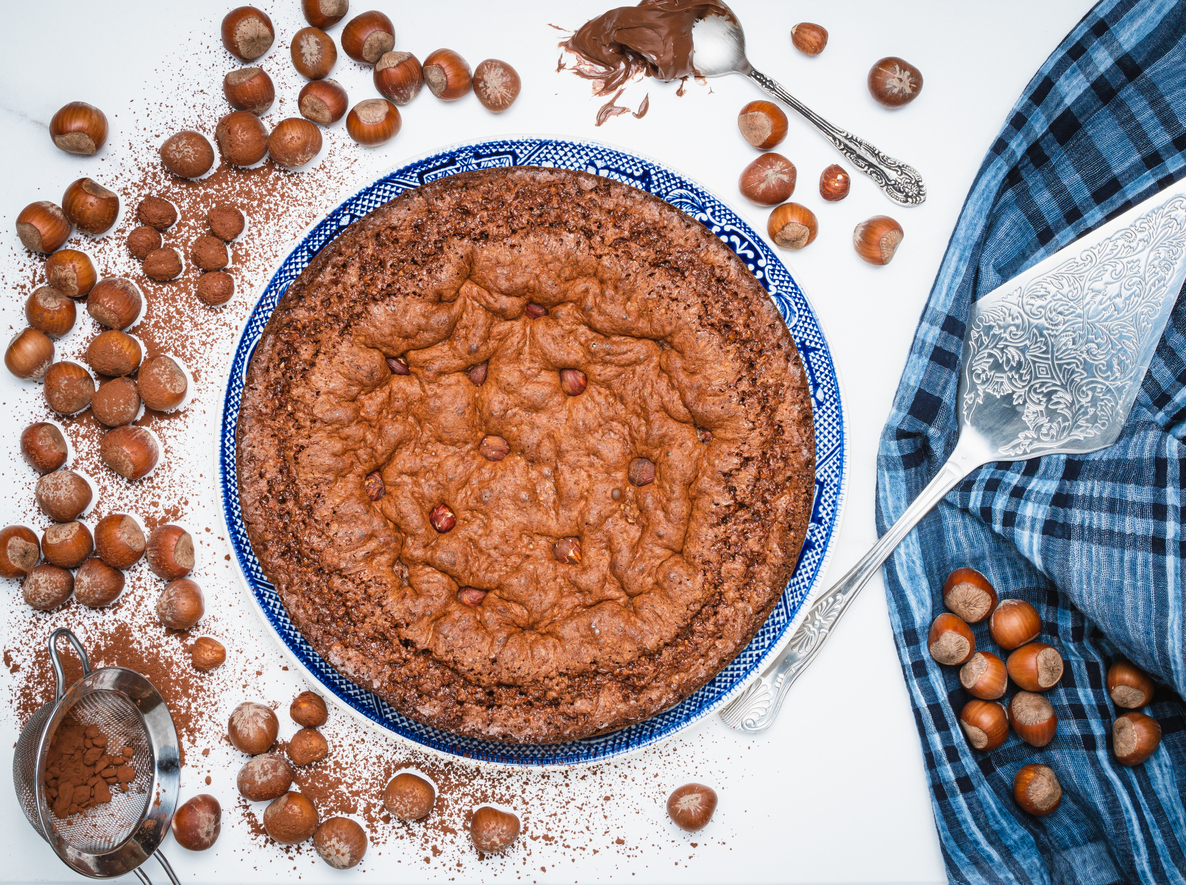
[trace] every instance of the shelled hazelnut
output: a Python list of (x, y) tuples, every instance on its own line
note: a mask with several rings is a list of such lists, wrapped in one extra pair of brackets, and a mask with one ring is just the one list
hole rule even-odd
[(902, 107), (915, 99), (923, 86), (922, 74), (915, 66), (898, 57), (889, 56), (878, 60), (869, 71), (867, 79), (867, 86), (874, 99), (885, 107), (896, 108)]
[(268, 134), (263, 124), (258, 117), (248, 111), (235, 111), (221, 118), (216, 127), (215, 138), (222, 156), (231, 165), (242, 167), (252, 166), (260, 161), (268, 154)]
[(587, 376), (583, 371), (573, 368), (565, 368), (560, 370), (559, 375), (560, 386), (562, 391), (569, 397), (575, 397), (581, 395), (587, 389)]
[(1162, 733), (1160, 725), (1154, 718), (1137, 711), (1129, 711), (1119, 716), (1115, 721), (1112, 728), (1113, 748), (1117, 761), (1126, 766), (1133, 766), (1143, 763), (1156, 751), (1161, 741)]
[(995, 700), (1003, 696), (1007, 688), (1008, 678), (1006, 665), (998, 656), (989, 652), (977, 651), (960, 669), (960, 682), (967, 691), (975, 697), (984, 700)]
[(146, 543), (142, 528), (133, 516), (125, 514), (113, 513), (101, 519), (97, 524), (94, 532), (96, 552), (100, 559), (111, 567), (118, 569), (127, 569), (139, 561), (144, 553)]
[(290, 715), (294, 722), (304, 727), (311, 728), (318, 728), (327, 721), (328, 713), (325, 701), (320, 695), (312, 691), (304, 691), (299, 694), (290, 705)]
[(318, 27), (306, 27), (297, 31), (291, 42), (290, 51), (294, 67), (303, 76), (311, 80), (324, 79), (334, 67), (337, 57), (337, 49), (332, 38)]
[(452, 530), (456, 524), (456, 517), (454, 512), (446, 503), (440, 503), (434, 507), (429, 516), (430, 525), (439, 533), (446, 533)]
[(37, 422), (25, 428), (20, 438), (20, 449), (25, 462), (40, 474), (50, 473), (62, 467), (68, 457), (68, 447), (66, 441), (59, 428), (47, 422)]
[(802, 249), (813, 242), (818, 233), (818, 224), (815, 214), (804, 205), (794, 202), (787, 202), (774, 208), (768, 219), (768, 234), (778, 247), (796, 250)]
[(116, 377), (130, 374), (139, 367), (143, 354), (141, 346), (137, 339), (121, 331), (108, 329), (102, 332), (87, 346), (86, 357), (87, 362), (96, 373), (110, 377)]
[(827, 202), (839, 202), (848, 196), (851, 185), (851, 178), (848, 172), (838, 164), (830, 164), (821, 174), (819, 184), (820, 196)]
[(195, 565), (194, 546), (192, 536), (180, 526), (169, 524), (156, 527), (150, 534), (145, 549), (145, 557), (151, 572), (166, 580), (174, 580), (187, 576)]
[(246, 223), (245, 217), (240, 209), (232, 203), (226, 202), (218, 202), (207, 213), (206, 219), (211, 234), (224, 242), (230, 242), (236, 239), (244, 230)]
[(215, 307), (227, 304), (234, 296), (234, 281), (230, 274), (222, 271), (217, 271), (203, 274), (199, 279), (196, 290), (197, 298), (209, 306)]
[(224, 96), (232, 108), (259, 116), (267, 112), (275, 101), (275, 86), (269, 75), (259, 67), (233, 69), (224, 76), (223, 85)]
[(35, 487), (35, 499), (42, 512), (51, 519), (60, 522), (67, 522), (77, 519), (90, 505), (93, 493), (89, 482), (78, 474), (70, 470), (60, 469), (41, 476)]
[(0, 530), (0, 577), (9, 578), (19, 578), (25, 576), (40, 560), (40, 542), (36, 535), (30, 528), (20, 525), (11, 525)]
[(251, 755), (258, 755), (267, 751), (275, 741), (279, 728), (278, 720), (272, 710), (262, 704), (251, 702), (244, 702), (236, 707), (229, 717), (228, 726), (228, 736), (232, 744), (238, 749)]
[(16, 221), (16, 230), (23, 245), (30, 251), (48, 254), (54, 252), (64, 244), (71, 231), (71, 225), (60, 207), (49, 201), (37, 201), (26, 206), (18, 215)]
[(954, 570), (949, 574), (943, 586), (942, 593), (946, 607), (969, 624), (981, 622), (991, 615), (998, 601), (996, 591), (986, 577), (974, 568), (962, 567)]
[(101, 424), (110, 428), (131, 424), (139, 416), (141, 404), (136, 382), (126, 377), (118, 377), (102, 383), (91, 398), (91, 409), (93, 417)]
[(479, 101), (491, 113), (501, 113), (510, 107), (518, 97), (521, 89), (521, 80), (515, 69), (507, 62), (496, 59), (485, 59), (476, 66), (473, 73), (473, 90)]
[(270, 18), (260, 10), (250, 6), (243, 6), (234, 9), (227, 13), (222, 22), (221, 35), (222, 42), (227, 51), (242, 61), (249, 62), (256, 60), (266, 53), (274, 41), (275, 31)]
[(469, 381), (476, 386), (482, 386), (487, 378), (488, 372), (488, 361), (483, 361), (467, 370), (466, 374)]
[(338, 121), (346, 114), (348, 106), (348, 97), (344, 88), (335, 80), (327, 79), (308, 82), (301, 90), (298, 97), (298, 109), (303, 117), (321, 126), (328, 126)]
[(557, 540), (553, 545), (552, 551), (555, 560), (563, 564), (579, 564), (582, 560), (582, 553), (580, 539), (576, 537), (567, 537)]
[(87, 254), (73, 249), (62, 249), (49, 256), (44, 267), (46, 282), (55, 289), (72, 298), (85, 297), (97, 281), (97, 273), (93, 263)]
[(206, 672), (216, 669), (224, 663), (226, 658), (226, 650), (222, 643), (212, 637), (204, 636), (196, 639), (190, 648), (191, 662), (195, 670)]
[(89, 178), (81, 178), (69, 185), (63, 196), (61, 207), (66, 218), (76, 227), (83, 232), (98, 236), (109, 230), (115, 222), (119, 209), (119, 198), (115, 193), (100, 185)]
[(549, 314), (549, 310), (544, 305), (534, 302), (529, 302), (525, 305), (524, 312), (529, 319), (538, 319)]
[(717, 805), (717, 794), (710, 787), (697, 783), (689, 783), (678, 788), (671, 793), (667, 800), (666, 806), (669, 817), (682, 829), (694, 832), (703, 829), (709, 822)]
[(158, 282), (167, 282), (176, 279), (184, 269), (184, 264), (181, 256), (177, 249), (170, 247), (164, 247), (152, 251), (146, 255), (143, 261), (143, 271), (148, 278)]
[(136, 377), (140, 396), (146, 407), (158, 411), (167, 412), (178, 408), (184, 400), (188, 389), (188, 382), (184, 372), (174, 359), (166, 355), (157, 355), (146, 360), (140, 367)]
[(291, 791), (270, 802), (263, 814), (264, 829), (272, 839), (283, 844), (299, 844), (312, 836), (319, 822), (319, 815), (313, 802), (302, 793)]
[(959, 717), (960, 724), (970, 745), (977, 750), (992, 751), (1003, 744), (1008, 735), (1009, 723), (1008, 716), (1003, 705), (995, 701), (972, 699), (964, 706)]
[(494, 853), (503, 851), (515, 842), (519, 836), (521, 827), (519, 818), (515, 815), (490, 806), (484, 805), (475, 810), (470, 823), (470, 836), (475, 847), (482, 853)]
[(25, 304), (25, 316), (29, 326), (53, 338), (59, 338), (70, 332), (76, 321), (77, 309), (73, 300), (49, 286), (41, 286), (31, 293)]
[(313, 833), (314, 846), (318, 854), (327, 864), (336, 869), (350, 869), (359, 864), (365, 856), (368, 843), (365, 830), (356, 822), (348, 818), (337, 816), (322, 822)]
[(109, 329), (123, 330), (131, 326), (139, 318), (143, 305), (143, 296), (138, 286), (130, 280), (120, 277), (106, 277), (96, 282), (87, 299), (87, 311), (96, 322)]
[(324, 760), (327, 756), (329, 751), (326, 739), (320, 732), (313, 728), (306, 727), (297, 731), (289, 741), (286, 750), (293, 764), (303, 767)]
[(290, 789), (293, 779), (293, 773), (290, 765), (286, 759), (278, 753), (262, 752), (250, 759), (242, 766), (237, 776), (236, 782), (239, 793), (250, 801), (271, 801), (281, 796)]
[(828, 39), (828, 31), (818, 24), (807, 22), (801, 22), (791, 27), (790, 33), (793, 46), (801, 52), (810, 56), (815, 56), (821, 53), (826, 47)]
[(383, 54), (392, 50), (395, 41), (394, 28), (389, 17), (375, 9), (357, 15), (346, 24), (341, 34), (342, 49), (351, 59), (363, 64), (375, 64)]
[(433, 95), (444, 101), (457, 100), (470, 92), (473, 80), (470, 67), (457, 52), (447, 49), (438, 49), (428, 55), (423, 62), (422, 75), (426, 86)]
[(1000, 601), (990, 618), (990, 632), (994, 641), (1004, 649), (1010, 651), (1035, 639), (1041, 630), (1041, 620), (1035, 607), (1024, 600), (1014, 599), (1006, 599)]
[(457, 600), (464, 605), (472, 608), (481, 605), (488, 591), (472, 587), (460, 587), (456, 595)]
[(397, 105), (403, 106), (412, 101), (419, 93), (423, 85), (422, 66), (416, 56), (406, 51), (390, 51), (383, 54), (376, 62), (373, 73), (373, 80), (376, 90), (383, 96)]
[(41, 548), (44, 559), (52, 565), (68, 569), (76, 569), (92, 555), (94, 548), (93, 537), (89, 529), (82, 522), (73, 521), (62, 523), (54, 523), (46, 529), (41, 540)]
[(190, 261), (202, 271), (215, 271), (224, 269), (229, 263), (229, 254), (225, 243), (219, 238), (209, 235), (201, 235), (193, 241), (190, 252)]
[(496, 462), (503, 460), (510, 453), (510, 448), (508, 442), (502, 437), (494, 435), (486, 435), (481, 441), (479, 447), (479, 452), (487, 461)]
[(362, 100), (349, 111), (346, 122), (347, 131), (352, 140), (364, 146), (373, 146), (387, 142), (398, 133), (401, 127), (401, 119), (399, 111), (394, 104), (383, 98)]
[(647, 485), (654, 481), (656, 473), (656, 467), (653, 461), (644, 457), (635, 457), (630, 463), (628, 469), (628, 480), (634, 486), (639, 487)]
[(1123, 708), (1132, 709), (1143, 707), (1152, 700), (1155, 689), (1154, 682), (1146, 673), (1126, 660), (1117, 660), (1108, 670), (1106, 681), (1107, 691), (1114, 703)]
[(407, 821), (421, 820), (428, 816), (435, 802), (436, 792), (432, 784), (425, 779), (411, 772), (400, 772), (389, 782), (383, 793), (383, 804), (387, 811), (397, 818)]
[(180, 846), (191, 851), (204, 851), (212, 847), (217, 840), (221, 829), (221, 808), (216, 798), (208, 794), (199, 794), (186, 801), (177, 809), (171, 823), (172, 834)]
[(151, 472), (159, 461), (160, 451), (156, 438), (151, 432), (142, 427), (128, 425), (115, 427), (106, 433), (100, 442), (100, 457), (104, 464), (120, 476), (130, 481), (140, 480)]
[(893, 258), (903, 238), (903, 230), (896, 220), (888, 216), (878, 215), (861, 222), (854, 228), (853, 239), (854, 249), (863, 260), (875, 266), (886, 266)]
[(336, 24), (347, 14), (349, 7), (349, 0), (301, 0), (302, 11), (307, 21), (315, 27), (326, 29)]
[(774, 206), (787, 200), (794, 192), (797, 176), (797, 169), (790, 160), (778, 153), (770, 152), (761, 155), (743, 169), (738, 184), (740, 193), (751, 201), (764, 206)]
[(34, 609), (45, 612), (56, 610), (67, 601), (73, 593), (73, 576), (68, 570), (47, 564), (40, 564), (32, 568), (25, 577), (22, 583), (22, 594), (24, 601)]
[(213, 167), (215, 160), (214, 148), (204, 136), (191, 130), (184, 130), (169, 137), (160, 147), (161, 160), (166, 170), (182, 178), (193, 179), (203, 176)]
[(158, 599), (155, 610), (161, 624), (170, 629), (186, 630), (194, 626), (204, 615), (204, 597), (198, 584), (187, 578), (180, 578), (167, 584)]
[(5, 353), (5, 365), (9, 372), (21, 380), (39, 380), (43, 379), (53, 363), (54, 355), (54, 343), (43, 331), (27, 327), (12, 338)]
[(942, 665), (962, 665), (970, 659), (976, 650), (974, 635), (966, 623), (956, 615), (942, 612), (933, 622), (928, 635), (928, 649), (933, 658)]
[(177, 222), (178, 215), (176, 207), (173, 203), (163, 198), (151, 195), (142, 199), (137, 208), (137, 218), (142, 224), (150, 227), (159, 232), (164, 232)]
[(1019, 691), (1011, 698), (1008, 709), (1010, 723), (1020, 739), (1036, 747), (1043, 747), (1050, 743), (1056, 733), (1057, 725), (1057, 716), (1048, 700), (1043, 695), (1025, 691)]
[(75, 101), (62, 106), (52, 117), (49, 126), (49, 131), (54, 144), (63, 152), (80, 155), (93, 155), (101, 149), (108, 137), (108, 122), (104, 113), (98, 108), (85, 102)]
[(122, 571), (111, 567), (98, 558), (89, 558), (82, 563), (75, 574), (74, 597), (80, 604), (93, 608), (105, 607), (115, 601), (123, 590), (125, 583), (125, 577)]
[(128, 234), (126, 244), (131, 255), (142, 262), (153, 252), (161, 249), (163, 241), (160, 233), (150, 226), (143, 225), (135, 228)]
[(298, 117), (281, 120), (267, 139), (267, 148), (275, 164), (286, 169), (294, 169), (309, 163), (322, 149), (322, 137), (320, 131), (315, 124), (308, 120)]
[(1045, 816), (1056, 811), (1062, 799), (1062, 789), (1052, 769), (1044, 764), (1031, 763), (1021, 767), (1014, 778), (1014, 796), (1019, 805), (1030, 814), (1037, 816)]
[(747, 103), (738, 115), (738, 127), (744, 139), (751, 145), (761, 150), (767, 150), (776, 146), (785, 138), (788, 128), (788, 121), (784, 112), (772, 102), (764, 100), (758, 100)]
[(1031, 642), (1013, 651), (1008, 657), (1006, 663), (1009, 676), (1020, 688), (1030, 692), (1045, 691), (1057, 684), (1063, 673), (1063, 660), (1058, 651), (1048, 644), (1040, 642)]

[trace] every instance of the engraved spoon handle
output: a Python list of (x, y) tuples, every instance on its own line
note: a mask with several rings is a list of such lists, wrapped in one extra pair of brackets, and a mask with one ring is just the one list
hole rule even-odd
[(751, 69), (747, 75), (769, 94), (787, 104), (819, 129), (857, 169), (870, 177), (889, 198), (902, 205), (919, 205), (926, 199), (926, 187), (919, 173), (912, 167), (886, 155), (868, 142), (833, 125), (803, 104), (776, 81), (761, 72)]
[(955, 451), (931, 481), (886, 533), (852, 568), (844, 577), (813, 604), (791, 638), (785, 653), (772, 664), (736, 699), (722, 709), (720, 715), (727, 724), (751, 733), (763, 731), (772, 724), (791, 685), (812, 662), (844, 613), (862, 588), (916, 524), (961, 480), (984, 461), (968, 451), (971, 447), (957, 445)]

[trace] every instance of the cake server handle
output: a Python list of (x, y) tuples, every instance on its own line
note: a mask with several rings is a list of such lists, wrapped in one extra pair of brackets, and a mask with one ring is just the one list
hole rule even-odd
[(951, 456), (931, 481), (886, 533), (841, 579), (811, 606), (802, 622), (793, 634), (783, 655), (773, 663), (741, 694), (720, 711), (720, 716), (728, 725), (750, 733), (760, 732), (769, 727), (777, 716), (789, 688), (798, 677), (812, 662), (857, 594), (911, 530), (959, 481), (984, 462), (971, 447), (957, 445)]

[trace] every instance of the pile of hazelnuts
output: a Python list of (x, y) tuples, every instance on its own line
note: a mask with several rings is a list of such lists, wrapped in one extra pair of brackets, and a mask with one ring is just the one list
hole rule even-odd
[[(348, 94), (338, 82), (328, 77), (337, 62), (337, 45), (327, 31), (347, 16), (350, 0), (301, 0), (302, 10), (309, 26), (298, 30), (290, 44), (291, 63), (309, 81), (298, 94), (299, 117), (283, 119), (269, 134), (259, 118), (274, 104), (275, 86), (266, 71), (256, 65), (228, 71), (222, 84), (225, 97), (235, 111), (219, 120), (214, 134), (222, 157), (233, 166), (252, 166), (269, 156), (277, 166), (294, 170), (312, 161), (322, 151), (321, 127), (327, 127), (346, 117), (346, 131), (355, 142), (368, 147), (385, 143), (399, 132), (402, 121), (398, 107), (410, 103), (425, 85), (440, 101), (454, 101), (473, 91), (485, 108), (497, 114), (509, 108), (519, 94), (521, 82), (515, 69), (502, 60), (487, 59), (472, 69), (454, 50), (440, 49), (429, 54), (422, 63), (412, 53), (394, 50), (396, 32), (389, 17), (376, 9), (360, 13), (348, 21), (339, 36), (343, 52), (359, 64), (372, 66), (375, 87), (381, 97), (364, 99), (348, 110)], [(253, 6), (232, 9), (222, 20), (221, 35), (223, 46), (238, 60), (250, 64), (267, 53), (276, 38), (271, 18)], [(215, 152), (202, 134), (186, 131), (171, 138), (184, 137), (203, 158), (203, 168), (178, 172), (162, 148), (162, 159), (168, 169), (186, 177), (199, 177), (212, 167)]]
[[(972, 748), (990, 752), (1003, 744), (1010, 728), (1025, 742), (1037, 748), (1050, 744), (1057, 730), (1057, 714), (1043, 693), (1057, 685), (1064, 672), (1063, 658), (1056, 648), (1038, 640), (1043, 623), (1034, 605), (1019, 599), (1000, 599), (988, 579), (976, 569), (964, 567), (952, 571), (943, 585), (943, 602), (949, 610), (936, 617), (928, 634), (928, 648), (933, 658), (941, 664), (960, 667), (960, 683), (972, 697), (960, 711), (959, 722)], [(1126, 660), (1114, 662), (1107, 673), (1107, 690), (1114, 703), (1128, 710), (1113, 721), (1113, 756), (1126, 767), (1141, 764), (1158, 748), (1162, 731), (1155, 719), (1137, 710), (1151, 701), (1155, 689), (1151, 678)], [(1057, 810), (1063, 791), (1051, 767), (1033, 762), (1021, 767), (1014, 778), (1014, 796), (1019, 805), (1028, 813), (1042, 817)], [(1006, 661), (991, 652), (978, 649), (970, 625), (988, 619), (991, 638), (1008, 654)], [(1006, 705), (1002, 701), (1010, 680), (1019, 688)]]
[[(774, 206), (767, 223), (768, 236), (781, 248), (800, 250), (814, 241), (818, 233), (818, 220), (813, 210), (798, 202), (788, 202), (796, 188), (797, 168), (788, 158), (771, 150), (782, 142), (788, 131), (788, 118), (778, 105), (766, 100), (756, 100), (744, 105), (738, 117), (738, 127), (744, 139), (752, 146), (765, 152), (742, 170), (738, 187), (743, 196), (761, 206)], [(917, 68), (897, 57), (887, 57), (876, 62), (869, 72), (867, 83), (872, 97), (885, 107), (900, 108), (913, 100), (922, 89), (922, 74)], [(903, 237), (902, 226), (890, 216), (878, 215), (860, 222), (853, 231), (853, 248), (863, 260), (875, 266), (884, 266), (892, 260)], [(839, 202), (847, 197), (851, 184), (850, 173), (838, 164), (831, 164), (820, 174), (819, 195), (825, 202)], [(810, 56), (819, 55), (827, 45), (828, 32), (818, 24), (803, 22), (791, 28), (791, 40), (796, 49)]]

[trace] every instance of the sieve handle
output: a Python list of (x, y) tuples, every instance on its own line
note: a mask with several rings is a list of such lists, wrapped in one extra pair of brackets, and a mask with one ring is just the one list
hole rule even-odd
[(133, 871), (133, 872), (143, 885), (154, 885), (151, 881), (143, 871), (138, 868)]
[(164, 869), (172, 885), (180, 885), (180, 884), (170, 864), (164, 854), (158, 849), (153, 855)]
[(60, 700), (63, 696), (65, 691), (65, 676), (64, 669), (57, 650), (57, 640), (63, 636), (71, 643), (81, 662), (84, 675), (89, 675), (91, 670), (88, 657), (78, 638), (68, 628), (57, 628), (51, 634), (48, 641), (50, 659), (55, 673), (56, 685), (56, 699)]

